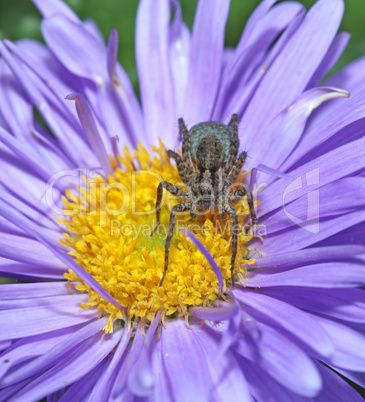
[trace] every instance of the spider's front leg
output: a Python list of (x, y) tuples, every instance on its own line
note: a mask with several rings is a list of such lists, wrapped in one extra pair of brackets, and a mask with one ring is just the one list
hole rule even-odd
[(172, 208), (170, 216), (169, 227), (167, 236), (165, 244), (165, 257), (164, 270), (162, 278), (159, 286), (162, 286), (164, 280), (167, 272), (168, 267), (169, 253), (171, 242), (173, 234), (176, 221), (176, 214), (179, 213), (186, 211), (191, 210), (192, 204), (190, 201), (186, 201), (188, 202), (183, 202), (179, 204)]
[(250, 211), (252, 225), (256, 225), (257, 219), (254, 205), (252, 193), (249, 187), (245, 186), (241, 188), (240, 188), (230, 195), (229, 200), (230, 202), (234, 203), (238, 201), (244, 197), (245, 196), (247, 196), (247, 200)]
[(151, 236), (153, 236), (157, 229), (160, 223), (160, 214), (163, 191), (163, 187), (164, 188), (172, 194), (180, 198), (185, 198), (185, 194), (183, 190), (177, 186), (165, 181), (161, 181), (157, 189), (156, 211), (156, 226), (153, 231), (152, 230)]

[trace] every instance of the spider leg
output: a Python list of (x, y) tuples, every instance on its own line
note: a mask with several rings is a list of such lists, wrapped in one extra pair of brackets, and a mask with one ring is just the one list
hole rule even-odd
[(231, 170), (235, 163), (238, 151), (238, 118), (237, 114), (233, 114), (230, 123), (227, 125), (232, 126), (233, 130), (232, 137), (230, 142), (229, 155), (228, 160), (224, 168), (224, 173), (228, 174)]
[(185, 202), (183, 202), (179, 204), (172, 208), (170, 216), (169, 227), (167, 236), (165, 244), (165, 255), (164, 270), (162, 278), (159, 286), (162, 286), (163, 283), (167, 272), (168, 267), (169, 253), (171, 242), (175, 225), (176, 221), (176, 214), (182, 212), (186, 211), (191, 209), (192, 203), (189, 201)]
[(239, 232), (238, 217), (237, 213), (235, 209), (232, 205), (227, 202), (225, 202), (223, 206), (224, 207), (224, 211), (231, 217), (233, 222), (232, 231), (232, 247), (231, 268), (231, 276), (232, 286), (234, 286), (234, 269), (237, 252), (238, 232)]
[(182, 151), (183, 159), (188, 169), (190, 175), (195, 171), (193, 163), (191, 159), (190, 148), (190, 136), (188, 132), (188, 130), (182, 118), (179, 118), (178, 123), (179, 123), (180, 139), (182, 136)]
[(257, 219), (253, 200), (253, 196), (251, 190), (246, 186), (243, 187), (237, 190), (229, 196), (229, 201), (234, 203), (238, 201), (245, 196), (247, 196), (247, 200), (250, 211), (252, 226), (253, 224), (254, 226), (257, 221)]
[(166, 152), (169, 158), (173, 158), (175, 160), (176, 164), (180, 177), (184, 184), (185, 184), (189, 183), (190, 179), (190, 172), (186, 164), (183, 160), (180, 155), (175, 152), (171, 150), (167, 150)]
[(157, 229), (160, 223), (160, 214), (163, 191), (163, 187), (164, 188), (172, 194), (180, 198), (184, 198), (186, 196), (185, 195), (184, 191), (180, 188), (168, 182), (164, 181), (161, 181), (157, 189), (156, 211), (156, 226), (153, 231), (152, 230), (151, 236), (153, 236)]
[(231, 169), (228, 174), (227, 179), (230, 183), (234, 183), (236, 180), (244, 164), (247, 157), (247, 152), (244, 151), (238, 156)]

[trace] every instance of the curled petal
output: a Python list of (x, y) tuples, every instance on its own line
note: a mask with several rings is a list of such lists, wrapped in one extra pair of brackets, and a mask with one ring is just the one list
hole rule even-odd
[(222, 291), (224, 286), (223, 277), (217, 264), (214, 259), (210, 253), (202, 243), (191, 233), (186, 229), (184, 228), (180, 228), (180, 229), (184, 235), (188, 237), (194, 244), (205, 257), (211, 266), (213, 270), (217, 277), (219, 285), (219, 290)]

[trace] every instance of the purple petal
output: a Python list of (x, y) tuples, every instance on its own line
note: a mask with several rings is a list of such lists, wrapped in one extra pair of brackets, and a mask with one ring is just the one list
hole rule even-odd
[(252, 158), (251, 163), (264, 160), (272, 168), (279, 168), (283, 162), (294, 148), (301, 137), (305, 127), (306, 122), (312, 111), (324, 102), (339, 97), (348, 97), (349, 93), (345, 91), (333, 88), (325, 87), (311, 89), (303, 93), (282, 112), (278, 115), (270, 122), (270, 126), (265, 129), (265, 141), (258, 140), (252, 147), (250, 154)]
[(1, 285), (1, 289), (0, 300), (7, 300), (28, 299), (61, 295), (67, 295), (74, 291), (74, 286), (65, 281), (63, 282), (32, 283), (10, 283)]
[(191, 35), (189, 29), (183, 21), (180, 3), (176, 0), (172, 0), (172, 4), (174, 8), (174, 19), (172, 22), (170, 34), (170, 51), (169, 53), (172, 77), (173, 81), (175, 97), (177, 115), (182, 116), (184, 105), (185, 93), (187, 84), (190, 54)]
[[(331, 69), (336, 63), (342, 54), (346, 47), (351, 36), (348, 32), (342, 32), (337, 34), (323, 59), (321, 63), (318, 67), (307, 86), (308, 89), (314, 87), (318, 86), (320, 82), (323, 78)], [(350, 89), (346, 87), (340, 86), (340, 88), (344, 88), (348, 90)]]
[[(292, 265), (306, 264), (325, 261), (352, 260), (358, 256), (365, 254), (365, 247), (360, 245), (334, 245), (336, 246), (320, 247), (316, 247), (285, 253), (281, 253), (259, 258), (256, 262), (253, 267), (287, 266)], [(338, 244), (342, 244), (339, 241)]]
[[(242, 338), (238, 341), (236, 350), (240, 354), (257, 364), (273, 377), (277, 381), (282, 385), (295, 393), (308, 397), (312, 397), (318, 394), (322, 385), (320, 376), (315, 366), (309, 357), (298, 347), (288, 339), (263, 323), (258, 323), (259, 330), (261, 334), (259, 339), (251, 346)], [(258, 354), (251, 352), (256, 349)]]
[(202, 319), (202, 320), (217, 321), (230, 320), (237, 312), (237, 308), (236, 304), (225, 303), (213, 308), (201, 307), (192, 307), (189, 312), (196, 317)]
[(352, 93), (355, 93), (359, 90), (363, 90), (364, 78), (365, 57), (361, 57), (346, 66), (325, 81), (326, 85), (336, 87), (345, 88)]
[(321, 364), (316, 361), (316, 365), (321, 375), (323, 382), (323, 386), (321, 391), (315, 400), (319, 402), (329, 402), (327, 401), (338, 402), (348, 401), (355, 402), (359, 402), (363, 401), (363, 397), (349, 384), (343, 379), (333, 371)]
[(186, 229), (184, 228), (180, 228), (183, 234), (189, 238), (204, 256), (205, 257), (212, 268), (217, 277), (219, 285), (219, 291), (223, 291), (224, 281), (223, 282), (223, 277), (218, 266), (210, 253), (202, 243), (191, 233)]
[(141, 328), (141, 323), (139, 323), (132, 344), (131, 348), (128, 353), (123, 363), (119, 368), (119, 373), (117, 373), (116, 379), (114, 383), (113, 388), (111, 392), (111, 400), (121, 399), (121, 394), (128, 388), (127, 385), (129, 375), (132, 368), (137, 362), (142, 352), (144, 344), (144, 335)]
[(278, 382), (266, 372), (262, 369), (256, 363), (240, 357), (238, 360), (241, 368), (244, 374), (247, 379), (248, 387), (253, 398), (257, 401), (287, 402), (308, 402), (308, 399), (301, 396), (291, 391), (283, 385)]
[[(249, 388), (243, 372), (239, 366), (237, 360), (232, 352), (228, 350), (223, 354), (221, 356), (217, 355), (218, 349), (218, 344), (208, 331), (196, 331), (196, 339), (200, 346), (201, 350), (202, 358), (205, 358), (209, 371), (213, 386), (209, 391), (209, 396), (207, 400), (232, 401), (237, 400), (238, 395), (240, 401), (253, 401), (249, 393)], [(222, 345), (222, 340), (220, 345)]]
[(185, 106), (183, 115), (190, 124), (194, 124), (211, 119), (215, 100), (219, 86), (223, 59), (224, 37), (226, 21), (228, 16), (230, 1), (206, 0), (200, 0), (197, 9), (195, 17), (191, 41), (190, 54), (189, 72), (185, 98)]
[(280, 289), (270, 288), (261, 290), (263, 293), (281, 300), (294, 306), (319, 314), (350, 322), (365, 323), (365, 291), (361, 289), (347, 288), (340, 289), (312, 288), (308, 292), (308, 289), (303, 287), (281, 287)]
[(106, 49), (102, 47), (98, 41), (79, 23), (73, 21), (62, 15), (56, 15), (42, 21), (42, 32), (48, 46), (54, 54), (67, 69), (78, 76), (92, 80), (98, 85), (102, 85), (105, 80), (107, 72), (106, 67)]
[(125, 355), (125, 352), (130, 340), (133, 331), (124, 330), (121, 339), (115, 352), (110, 363), (104, 371), (96, 383), (90, 396), (90, 400), (96, 400), (105, 401), (109, 400), (111, 389), (110, 384), (114, 384), (118, 373), (118, 369), (122, 363), (121, 362)]
[(76, 109), (82, 126), (88, 139), (90, 145), (98, 159), (104, 171), (108, 176), (113, 175), (113, 171), (110, 160), (107, 153), (102, 140), (96, 126), (95, 121), (87, 101), (83, 95), (75, 93), (67, 95), (66, 99), (71, 100), (75, 100)]
[[(260, 293), (246, 290), (237, 289), (234, 293), (243, 306), (243, 310), (258, 320), (273, 324), (273, 326), (283, 329), (291, 333), (301, 341), (320, 354), (327, 357), (333, 350), (333, 346), (331, 340), (314, 316), (290, 305), (274, 298), (268, 297)], [(254, 310), (252, 312), (244, 306), (249, 306)]]
[(109, 38), (107, 56), (107, 61), (108, 71), (114, 93), (117, 97), (119, 107), (127, 128), (127, 133), (131, 139), (132, 143), (136, 144), (136, 139), (142, 139), (149, 140), (146, 136), (142, 113), (140, 106), (128, 77), (124, 70), (117, 61), (118, 41), (118, 35), (116, 30), (112, 30)]
[(159, 312), (154, 319), (151, 324), (148, 330), (147, 334), (145, 338), (145, 343), (140, 356), (136, 364), (132, 368), (129, 375), (128, 380), (128, 385), (130, 390), (136, 395), (140, 397), (146, 397), (152, 393), (154, 385), (154, 378), (152, 370), (151, 355), (151, 344), (157, 328), (160, 323), (161, 319), (161, 312)]
[[(330, 109), (331, 113), (329, 115), (323, 114), (323, 118), (316, 124), (308, 128), (305, 135), (297, 148), (293, 152), (281, 168), (281, 169), (286, 170), (295, 162), (299, 160), (309, 152), (319, 146), (325, 146), (326, 141), (342, 129), (356, 121), (365, 117), (364, 107), (365, 105), (364, 96), (364, 92), (362, 91), (348, 99), (336, 105), (336, 107)], [(326, 151), (330, 151), (332, 149), (325, 149)]]
[[(242, 110), (243, 94), (245, 94), (245, 103), (249, 102), (249, 98), (253, 89), (256, 89), (258, 83), (254, 78), (260, 80), (270, 63), (268, 64), (269, 59), (266, 55), (268, 51), (278, 39), (279, 36), (283, 37), (283, 31), (289, 26), (291, 26), (298, 16), (304, 14), (304, 9), (301, 4), (293, 2), (287, 2), (279, 4), (271, 9), (258, 21), (249, 37), (244, 40), (246, 29), (228, 64), (226, 65), (222, 75), (218, 96), (214, 111), (214, 116), (221, 117), (223, 112), (223, 118), (226, 114), (232, 114), (232, 109), (240, 114)], [(273, 60), (274, 58), (273, 54), (269, 51)], [(251, 90), (247, 91), (248, 86)]]
[(0, 213), (10, 221), (35, 237), (51, 251), (74, 272), (77, 276), (99, 293), (104, 299), (124, 311), (125, 308), (118, 303), (95, 279), (76, 263), (64, 252), (52, 245), (44, 236), (37, 225), (28, 220), (17, 211), (16, 211), (0, 199)]
[(42, 267), (35, 265), (27, 263), (22, 263), (14, 262), (11, 260), (0, 258), (0, 276), (14, 279), (17, 281), (28, 281), (33, 282), (34, 280), (39, 281), (39, 280), (43, 281), (47, 279), (56, 280), (64, 280), (64, 275), (66, 268), (55, 270), (54, 268)]
[(99, 333), (86, 340), (49, 370), (39, 376), (28, 385), (15, 394), (14, 398), (25, 400), (39, 400), (45, 395), (50, 394), (64, 387), (65, 384), (73, 383), (88, 373), (102, 361), (114, 348), (121, 338), (122, 331), (117, 331), (114, 333), (103, 336)]
[(334, 352), (325, 361), (332, 365), (340, 367), (344, 369), (358, 371), (365, 371), (365, 336), (361, 333), (354, 330), (344, 325), (342, 325), (334, 321), (319, 317), (320, 322), (331, 338), (334, 345)]
[(260, 287), (287, 286), (304, 286), (322, 288), (340, 288), (361, 286), (365, 284), (365, 272), (363, 264), (332, 262), (334, 263), (325, 263), (307, 266), (302, 268), (290, 269), (284, 272), (275, 273), (276, 269), (271, 268), (251, 274), (245, 281), (246, 286), (255, 288)]
[(10, 259), (15, 261), (38, 265), (36, 266), (51, 268), (61, 273), (65, 272), (65, 268), (63, 264), (45, 247), (42, 244), (35, 240), (17, 236), (5, 235), (5, 236), (0, 233), (0, 257)]
[(74, 295), (65, 297), (65, 302), (61, 305), (53, 306), (40, 306), (20, 309), (4, 310), (0, 311), (0, 320), (2, 323), (2, 330), (0, 334), (0, 340), (20, 338), (48, 332), (67, 327), (91, 320), (97, 317), (97, 310), (80, 310), (80, 304), (88, 300), (87, 296), (83, 295)]
[[(248, 140), (247, 146), (251, 148), (254, 144), (264, 142), (264, 125), (269, 124), (272, 119), (286, 107), (292, 103), (303, 91), (307, 85), (311, 77), (318, 67), (329, 47), (338, 29), (343, 13), (343, 2), (339, 0), (321, 0), (313, 6), (298, 29), (293, 35), (288, 43), (266, 73), (260, 85), (256, 91), (244, 115), (246, 124), (245, 129)], [(260, 118), (265, 115), (265, 119)], [(261, 133), (258, 138), (257, 133)]]
[[(212, 386), (212, 381), (210, 377), (206, 359), (202, 355), (199, 337), (199, 331), (190, 329), (186, 325), (185, 320), (178, 319), (168, 322), (161, 334), (162, 352), (163, 363), (167, 373), (170, 383), (173, 384), (172, 391), (175, 400), (178, 400), (182, 394), (186, 400), (208, 401)], [(181, 353), (182, 350), (186, 352)]]
[(105, 360), (101, 362), (101, 363), (79, 380), (74, 383), (64, 393), (61, 398), (56, 399), (57, 402), (68, 402), (74, 400), (81, 401), (85, 401), (90, 400), (91, 395), (93, 391), (95, 383), (100, 377), (105, 369), (107, 362), (106, 358)]
[(67, 4), (60, 0), (32, 0), (33, 2), (42, 14), (44, 18), (47, 18), (57, 14), (60, 14), (65, 16), (68, 18), (77, 22), (80, 20), (74, 12), (73, 12), (71, 8), (66, 5)]
[(154, 1), (152, 0), (142, 0), (139, 4), (136, 26), (136, 55), (144, 117), (148, 137), (151, 144), (158, 144), (158, 137), (163, 137), (163, 133), (168, 133), (164, 138), (165, 146), (171, 147), (175, 145), (177, 133), (176, 126), (175, 100), (173, 86), (171, 70), (169, 59), (169, 34), (170, 12), (170, 2), (163, 0)]
[[(305, 164), (291, 172), (290, 175), (295, 178), (296, 185), (300, 180), (301, 187), (291, 191), (293, 184), (283, 180), (278, 180), (260, 193), (260, 202), (259, 210), (261, 215), (265, 215), (269, 212), (274, 210), (282, 206), (283, 197), (285, 196), (287, 204), (303, 195), (308, 191), (302, 183), (308, 183), (311, 191), (315, 190), (327, 184), (349, 175), (358, 170), (361, 165), (363, 158), (363, 150), (365, 147), (365, 138), (363, 138), (335, 149)], [(319, 174), (318, 182), (313, 181)]]
[(1, 60), (0, 65), (0, 107), (4, 119), (14, 135), (19, 138), (23, 138), (28, 135), (30, 135), (30, 129), (33, 124), (33, 117), (32, 108), (25, 96), (19, 84), (4, 61), (5, 60)]
[(59, 330), (31, 336), (14, 341), (11, 346), (1, 356), (2, 358), (0, 362), (0, 378), (3, 378), (5, 373), (13, 367), (19, 367), (18, 365), (23, 362), (26, 362), (36, 357), (43, 355), (65, 339), (81, 328), (85, 324), (81, 324), (70, 327), (63, 328)]
[[(3, 57), (17, 79), (30, 102), (37, 108), (54, 134), (56, 135), (66, 153), (72, 161), (82, 161), (85, 154), (88, 155), (87, 149), (83, 149), (82, 144), (86, 144), (79, 137), (74, 135), (75, 128), (70, 124), (69, 116), (65, 117), (63, 113), (65, 108), (62, 104), (60, 97), (55, 95), (53, 91), (41, 77), (42, 73), (49, 75), (49, 67), (43, 69), (44, 64), (39, 62), (32, 68), (22, 57), (23, 53), (18, 50), (17, 46), (13, 46), (9, 41), (6, 41), (6, 46), (0, 41), (0, 50)], [(9, 50), (9, 47), (16, 54), (16, 58)], [(90, 161), (86, 157), (84, 161)]]
[(295, 177), (289, 176), (291, 175), (286, 174), (262, 164), (257, 165), (251, 172), (250, 187), (252, 189), (254, 189), (257, 183), (257, 174), (258, 172), (262, 172), (274, 177), (281, 178), (289, 181), (293, 181)]
[[(324, 221), (328, 218), (347, 214), (347, 213), (362, 209), (365, 205), (365, 178), (352, 177), (342, 179), (324, 186), (317, 192), (318, 198), (311, 198), (307, 193), (308, 189), (304, 187), (305, 195), (288, 204), (284, 195), (283, 200), (283, 208), (274, 213), (262, 218), (260, 222), (264, 225), (268, 235), (271, 236), (275, 233), (294, 226), (299, 226), (303, 229), (311, 230), (313, 228), (312, 232), (315, 236), (321, 229), (321, 222), (318, 220)], [(286, 250), (284, 246), (283, 252)]]

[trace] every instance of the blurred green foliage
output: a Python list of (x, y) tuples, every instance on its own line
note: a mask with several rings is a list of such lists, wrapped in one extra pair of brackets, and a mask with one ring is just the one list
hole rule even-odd
[[(137, 76), (135, 62), (134, 47), (135, 18), (139, 0), (65, 0), (82, 19), (91, 18), (96, 21), (102, 32), (103, 36), (107, 39), (111, 28), (116, 28), (119, 33), (120, 46), (119, 59), (135, 86), (137, 85)], [(14, 40), (26, 37), (42, 40), (40, 25), (41, 18), (31, 0), (0, 0), (0, 37)], [(365, 0), (345, 0), (345, 13), (341, 29), (352, 33), (352, 38), (336, 69), (365, 54), (365, 32), (364, 28), (365, 14)], [(226, 33), (226, 46), (236, 46), (244, 26), (250, 14), (259, 3), (259, 0), (231, 0), (231, 8)], [(192, 27), (196, 7), (198, 0), (181, 0), (184, 18), (189, 27)], [(308, 8), (314, 4), (315, 0), (302, 0), (301, 2)]]

